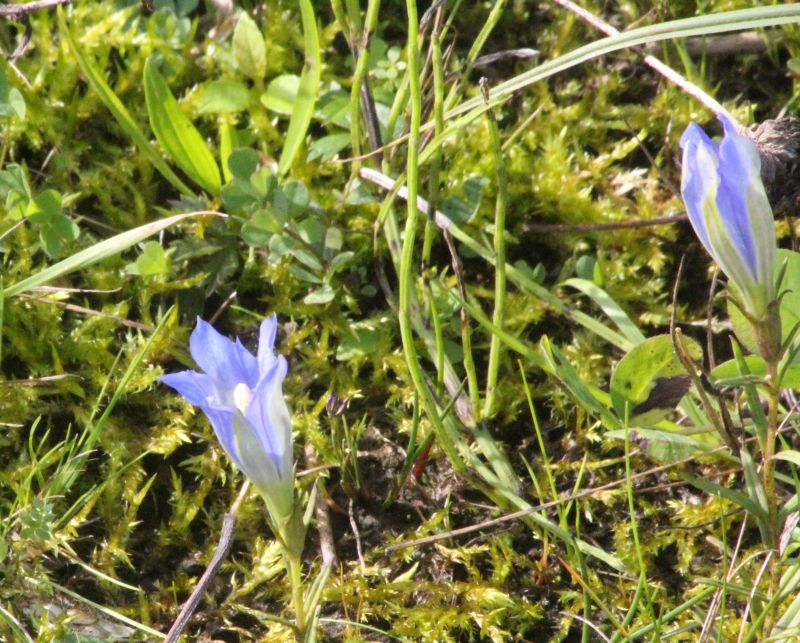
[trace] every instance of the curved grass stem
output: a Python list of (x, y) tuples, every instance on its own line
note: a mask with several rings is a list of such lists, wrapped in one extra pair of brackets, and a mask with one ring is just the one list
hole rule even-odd
[(412, 321), (412, 299), (415, 290), (414, 265), (414, 248), (419, 218), (417, 198), (419, 191), (419, 158), (422, 103), (418, 35), (418, 14), (415, 0), (407, 0), (408, 30), (408, 63), (410, 91), (411, 116), (407, 155), (407, 217), (400, 261), (399, 288), (399, 322), (404, 355), (411, 378), (436, 433), (438, 441), (457, 471), (464, 471), (464, 466), (454, 441), (441, 421), (434, 400), (423, 375), (415, 345)]
[[(440, 194), (440, 176), (442, 160), (442, 154), (440, 149), (432, 159), (428, 185), (429, 199), (429, 209), (425, 227), (421, 266), (425, 294), (433, 323), (436, 345), (437, 387), (437, 395), (441, 396), (444, 389), (444, 339), (441, 321), (431, 283), (431, 255), (436, 226), (434, 218)], [(434, 109), (435, 132), (439, 134), (444, 128), (444, 70), (439, 35), (435, 30), (431, 37), (431, 53), (434, 93)]]
[[(493, 246), (495, 258), (495, 287), (492, 323), (498, 328), (502, 329), (505, 317), (506, 299), (506, 270), (505, 225), (508, 183), (507, 172), (502, 149), (499, 130), (494, 112), (491, 109), (488, 113), (488, 124), (497, 180), (497, 195), (496, 199)], [(499, 336), (492, 334), (488, 361), (485, 399), (482, 411), (482, 417), (489, 417), (493, 414), (496, 396), (496, 391), (499, 367), (502, 350), (502, 343)]]

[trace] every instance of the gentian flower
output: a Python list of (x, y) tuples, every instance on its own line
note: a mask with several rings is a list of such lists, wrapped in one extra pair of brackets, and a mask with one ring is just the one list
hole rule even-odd
[(286, 359), (273, 353), (277, 327), (276, 317), (272, 316), (261, 323), (257, 358), (253, 356), (238, 339), (234, 342), (218, 333), (211, 325), (198, 318), (196, 327), (190, 336), (190, 352), (196, 363), (203, 369), (203, 373), (190, 370), (163, 376), (159, 379), (179, 392), (186, 400), (204, 411), (224, 449), (236, 465), (252, 482), (266, 502), (270, 514), (277, 526), (292, 513), (294, 492), (291, 419), (282, 392), (282, 386), (287, 370)]
[(691, 224), (707, 251), (737, 288), (746, 311), (755, 319), (762, 319), (771, 303), (775, 300), (774, 269), (776, 250), (776, 236), (774, 218), (760, 175), (760, 159), (757, 147), (751, 139), (738, 133), (734, 124), (728, 117), (721, 115), (725, 136), (717, 147), (696, 123), (689, 124), (680, 141), (683, 150), (682, 182), (681, 189)]

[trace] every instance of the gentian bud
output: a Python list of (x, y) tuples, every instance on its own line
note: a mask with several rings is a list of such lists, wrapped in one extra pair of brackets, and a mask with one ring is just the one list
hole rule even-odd
[(721, 114), (725, 135), (718, 147), (695, 122), (688, 126), (681, 139), (683, 151), (682, 194), (692, 226), (706, 249), (737, 289), (746, 313), (756, 320), (762, 320), (776, 297), (774, 281), (774, 266), (777, 245), (774, 218), (760, 175), (761, 164), (757, 147), (751, 139), (738, 133), (732, 121)]
[(262, 321), (257, 357), (253, 356), (238, 339), (234, 342), (216, 332), (212, 326), (199, 319), (190, 339), (190, 351), (195, 361), (205, 372), (185, 371), (160, 377), (161, 381), (178, 391), (186, 400), (204, 411), (224, 449), (239, 469), (248, 477), (264, 499), (275, 525), (279, 526), (292, 514), (294, 499), (294, 485), (291, 420), (282, 392), (282, 386), (287, 370), (286, 359), (273, 353), (278, 321), (274, 316)]

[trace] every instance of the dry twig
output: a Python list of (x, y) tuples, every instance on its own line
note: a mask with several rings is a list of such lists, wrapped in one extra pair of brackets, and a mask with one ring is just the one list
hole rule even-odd
[(169, 631), (164, 643), (175, 643), (178, 639), (190, 620), (208, 586), (216, 575), (222, 563), (227, 556), (233, 543), (234, 530), (236, 525), (238, 509), (249, 489), (249, 481), (246, 481), (232, 506), (230, 511), (224, 514), (220, 538), (215, 552), (212, 559), (191, 595), (184, 605)]
[(23, 19), (29, 14), (42, 9), (51, 8), (60, 5), (69, 3), (72, 0), (38, 0), (38, 1), (22, 4), (6, 4), (0, 5), (0, 18), (5, 18), (11, 20), (19, 20)]

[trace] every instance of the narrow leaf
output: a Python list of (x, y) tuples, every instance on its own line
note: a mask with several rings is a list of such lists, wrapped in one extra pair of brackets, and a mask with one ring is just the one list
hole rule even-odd
[(592, 299), (603, 311), (608, 317), (620, 330), (628, 340), (637, 345), (645, 340), (644, 335), (630, 318), (605, 290), (585, 279), (572, 278), (564, 281), (563, 285), (572, 287), (580, 291)]
[(232, 125), (227, 120), (222, 122), (219, 129), (219, 152), (224, 181), (227, 183), (231, 181), (233, 177), (233, 173), (229, 170), (228, 162), (232, 152), (237, 147), (236, 142), (236, 132)]
[(304, 34), (305, 64), (301, 77), (296, 100), (293, 110), (279, 164), (278, 173), (283, 176), (290, 168), (303, 142), (313, 115), (321, 76), (321, 58), (316, 21), (311, 0), (299, 0)]
[(193, 191), (178, 177), (150, 143), (147, 137), (136, 123), (126, 108), (100, 74), (92, 65), (77, 44), (68, 28), (64, 15), (63, 9), (59, 6), (57, 11), (59, 28), (87, 81), (112, 114), (122, 129), (155, 167), (173, 186), (185, 195), (195, 196)]
[(182, 110), (151, 58), (145, 62), (144, 75), (145, 96), (151, 127), (157, 139), (169, 156), (190, 178), (207, 192), (215, 196), (219, 194), (221, 187), (220, 172), (213, 155), (200, 134)]
[(717, 494), (730, 501), (749, 512), (757, 519), (762, 519), (766, 516), (762, 514), (760, 505), (753, 501), (746, 495), (742, 493), (704, 479), (696, 478), (688, 474), (680, 474), (688, 483), (697, 488), (710, 494)]
[(81, 269), (98, 262), (108, 257), (118, 254), (145, 239), (178, 222), (191, 217), (197, 216), (202, 213), (187, 213), (173, 216), (138, 227), (105, 240), (73, 255), (31, 276), (6, 288), (3, 293), (3, 297), (11, 297), (43, 285), (71, 272)]

